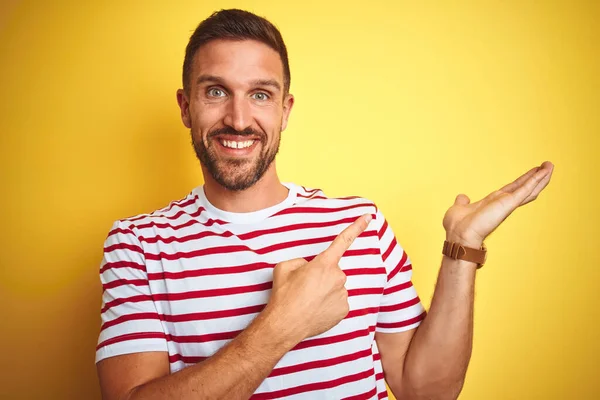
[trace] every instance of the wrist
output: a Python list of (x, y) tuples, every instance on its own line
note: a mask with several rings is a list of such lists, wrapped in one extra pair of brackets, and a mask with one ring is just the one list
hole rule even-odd
[(286, 317), (289, 313), (279, 307), (275, 306), (269, 302), (265, 308), (257, 318), (261, 317), (261, 323), (269, 336), (273, 339), (274, 345), (285, 349), (285, 352), (289, 351), (305, 338), (305, 336), (302, 331), (301, 327), (295, 326), (294, 321), (288, 321)]
[(475, 237), (462, 234), (455, 232), (446, 232), (446, 240), (450, 242), (457, 243), (464, 246), (476, 249), (480, 249), (483, 243), (483, 240)]

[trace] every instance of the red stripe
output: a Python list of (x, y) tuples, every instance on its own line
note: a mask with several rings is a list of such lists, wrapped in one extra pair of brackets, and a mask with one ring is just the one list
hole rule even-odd
[[(362, 203), (341, 207), (332, 208), (324, 207), (299, 207), (289, 208), (282, 210), (272, 216), (277, 216), (290, 214), (305, 213), (330, 213), (349, 210), (364, 207), (372, 207), (375, 205), (371, 202), (366, 203)], [(360, 217), (361, 216), (357, 216), (356, 219)]]
[(376, 361), (377, 361), (381, 359), (380, 353), (374, 353), (373, 356), (373, 360)]
[(426, 312), (424, 311), (423, 313), (416, 317), (403, 321), (392, 323), (385, 323), (381, 322), (377, 323), (377, 327), (380, 328), (399, 328), (408, 326), (416, 323), (423, 320), (425, 318)]
[(356, 268), (344, 270), (344, 271), (347, 276), (360, 275), (373, 275), (386, 274), (386, 269), (383, 267), (373, 267), (369, 268)]
[(130, 314), (121, 316), (113, 320), (108, 321), (101, 325), (101, 331), (108, 328), (119, 324), (125, 322), (135, 320), (141, 320), (145, 319), (156, 320), (160, 320), (158, 313), (138, 313), (134, 314)]
[(177, 293), (157, 293), (153, 295), (155, 301), (175, 301), (193, 299), (201, 298), (222, 296), (257, 292), (272, 289), (272, 281), (251, 285), (210, 289), (206, 289), (193, 291), (189, 291)]
[[(281, 243), (265, 247), (261, 249), (253, 249), (244, 245), (232, 245), (208, 248), (186, 252), (178, 252), (170, 254), (162, 252), (157, 254), (151, 253), (145, 253), (146, 260), (175, 260), (183, 258), (190, 258), (199, 257), (207, 255), (220, 254), (230, 254), (236, 252), (248, 251), (256, 254), (263, 255), (276, 251), (301, 246), (315, 244), (332, 242), (338, 235), (325, 236), (327, 237), (313, 238), (300, 240)], [(348, 250), (343, 256), (348, 256), (372, 254), (378, 249), (360, 249), (356, 250)], [(366, 231), (360, 236), (365, 237), (374, 236), (375, 231)]]
[(118, 243), (104, 248), (104, 252), (106, 253), (111, 252), (115, 250), (130, 250), (143, 254), (143, 252), (142, 248), (136, 245), (134, 245), (126, 243)]
[(205, 320), (232, 317), (246, 315), (255, 313), (259, 313), (264, 309), (265, 305), (262, 304), (256, 305), (231, 309), (192, 313), (174, 315), (153, 313), (136, 313), (124, 315), (103, 324), (101, 330), (103, 330), (109, 327), (130, 321), (144, 319), (159, 319), (159, 320), (173, 323)]
[(311, 199), (327, 199), (326, 197), (320, 196), (310, 195), (306, 195), (299, 193), (297, 193), (297, 196), (304, 198)]
[(375, 376), (376, 380), (380, 380), (384, 379), (384, 373), (382, 372), (378, 373)]
[(404, 309), (419, 303), (420, 301), (419, 297), (418, 296), (408, 301), (393, 305), (381, 306), (380, 305), (379, 311), (382, 312), (390, 312), (399, 310)]
[(368, 295), (372, 294), (381, 295), (383, 292), (383, 287), (377, 287), (375, 288), (367, 288), (351, 289), (347, 291), (349, 297), (353, 296)]
[(148, 281), (145, 279), (117, 279), (103, 284), (103, 290), (111, 289), (117, 287), (126, 285), (141, 286), (148, 286)]
[(160, 314), (161, 320), (174, 323), (179, 322), (183, 322), (204, 320), (224, 318), (246, 315), (256, 313), (260, 313), (265, 307), (264, 303), (259, 305), (256, 305), (243, 307), (224, 310), (220, 310), (182, 314), (173, 315), (165, 314)]
[(345, 318), (346, 319), (362, 316), (371, 314), (375, 314), (379, 311), (379, 307), (370, 307), (366, 308), (353, 310), (350, 311)]
[(379, 249), (375, 248), (365, 248), (367, 249), (347, 250), (343, 255), (343, 257), (359, 256), (366, 255), (378, 255), (379, 253)]
[(194, 203), (198, 198), (197, 194), (193, 198), (189, 199), (186, 198), (174, 201), (168, 206), (158, 210), (151, 214), (147, 214), (126, 218), (125, 221), (134, 222), (142, 219), (148, 217), (161, 217), (169, 218), (160, 213), (165, 213), (171, 210), (174, 206), (178, 206), (179, 208), (183, 208)]
[(385, 289), (383, 294), (385, 295), (383, 296), (403, 290), (411, 288), (413, 286), (411, 281), (407, 281), (395, 286), (390, 287)]
[(167, 334), (166, 339), (175, 343), (194, 343), (198, 344), (203, 343), (214, 341), (230, 340), (233, 339), (243, 331), (241, 329), (236, 331), (220, 332), (208, 334), (196, 335), (177, 335)]
[(162, 332), (139, 332), (137, 333), (130, 333), (117, 336), (106, 340), (102, 342), (96, 347), (96, 351), (103, 347), (115, 344), (121, 342), (130, 340), (149, 339), (165, 339), (165, 334)]
[(183, 228), (189, 226), (197, 224), (209, 227), (213, 226), (215, 224), (223, 225), (227, 224), (227, 222), (215, 219), (207, 218), (207, 222), (202, 222), (198, 220), (199, 216), (206, 210), (204, 208), (200, 208), (192, 213), (185, 214), (191, 219), (183, 224), (177, 225), (172, 225), (169, 223), (159, 223), (152, 220), (148, 222), (143, 224), (135, 225), (136, 229), (142, 229), (151, 227), (164, 228), (169, 228), (174, 230), (178, 230)]
[(382, 240), (384, 234), (388, 226), (388, 224), (387, 220), (384, 220), (384, 223), (381, 229), (379, 230), (378, 235), (379, 239)]
[(272, 288), (272, 282), (264, 282), (266, 283), (244, 286), (201, 290), (176, 293), (158, 293), (151, 296), (147, 295), (138, 295), (114, 300), (106, 304), (102, 311), (103, 312), (117, 305), (127, 303), (133, 303), (151, 300), (154, 301), (177, 301), (201, 298), (222, 296), (256, 292), (260, 291), (269, 290)]
[(169, 355), (169, 361), (170, 363), (174, 363), (180, 361), (181, 361), (187, 364), (194, 364), (199, 363), (207, 359), (209, 357), (195, 356), (184, 356), (179, 354), (175, 354), (173, 355)]
[(324, 196), (320, 196), (315, 193), (311, 195), (307, 195), (299, 193), (297, 193), (297, 196), (304, 198), (316, 200), (318, 199), (321, 200), (347, 200), (364, 199), (360, 196), (351, 196), (341, 197), (331, 198)]
[(342, 334), (319, 338), (305, 340), (296, 345), (292, 350), (297, 350), (324, 345), (337, 343), (347, 341), (361, 337), (367, 336), (371, 333), (375, 331), (375, 326), (369, 326), (371, 327)]
[(102, 266), (102, 267), (99, 272), (101, 274), (105, 272), (106, 270), (114, 268), (131, 268), (143, 271), (144, 271), (145, 273), (146, 269), (145, 265), (141, 265), (133, 262), (123, 261), (118, 261), (114, 262), (108, 262)]
[(406, 252), (403, 251), (403, 254), (401, 259), (397, 265), (388, 276), (388, 281), (392, 280), (403, 268), (405, 263), (406, 263), (408, 257)]
[(356, 395), (344, 398), (343, 400), (362, 400), (369, 399), (377, 393), (377, 389), (375, 386), (374, 388), (366, 392)]
[[(174, 220), (185, 214), (190, 214), (180, 206), (181, 209), (172, 215), (166, 215), (163, 213), (170, 211), (170, 207), (167, 211), (158, 211), (151, 214), (145, 214), (130, 218), (125, 219), (128, 222), (135, 222), (141, 220), (145, 218), (162, 218), (167, 219)], [(198, 207), (199, 210), (205, 211), (204, 207)], [(192, 199), (192, 202), (196, 199)], [(190, 204), (185, 204), (188, 205)]]
[(142, 237), (139, 238), (140, 242), (145, 242), (151, 244), (157, 243), (159, 241), (166, 244), (169, 244), (174, 242), (179, 243), (184, 243), (190, 241), (198, 240), (207, 237), (219, 237), (228, 238), (234, 236), (232, 232), (228, 231), (220, 232), (206, 231), (198, 233), (181, 237), (172, 236), (164, 238), (160, 235), (148, 238)]
[(323, 191), (319, 188), (311, 189), (310, 190), (305, 187), (301, 185), (299, 186), (302, 187), (307, 194), (315, 194), (320, 191)]
[(203, 276), (212, 275), (234, 274), (254, 271), (262, 269), (266, 269), (273, 268), (276, 264), (260, 262), (262, 263), (255, 263), (231, 267), (220, 267), (206, 268), (195, 270), (190, 270), (174, 272), (170, 272), (148, 273), (148, 280), (174, 279), (180, 279)]
[(255, 400), (268, 399), (273, 399), (311, 391), (328, 389), (348, 383), (357, 381), (373, 376), (374, 372), (373, 368), (359, 373), (347, 375), (337, 379), (326, 381), (312, 383), (275, 391), (255, 394), (249, 398)]
[(226, 318), (257, 313), (261, 312), (265, 308), (265, 304), (258, 304), (253, 306), (240, 307), (236, 308), (231, 308), (227, 310), (203, 311), (195, 313), (181, 314), (174, 315), (168, 314), (159, 314), (162, 320), (168, 322), (177, 322), (200, 321), (211, 319)]
[(134, 236), (135, 236), (135, 234), (132, 230), (128, 228), (124, 229), (120, 228), (115, 228), (108, 233), (107, 237), (109, 237), (115, 235), (119, 233), (124, 234), (130, 234)]
[(383, 262), (385, 262), (391, 253), (394, 249), (397, 244), (396, 238), (394, 237), (388, 248), (384, 254), (383, 253), (382, 258)]
[(138, 295), (125, 298), (118, 298), (112, 301), (106, 303), (101, 310), (101, 315), (107, 311), (111, 308), (125, 303), (136, 303), (146, 301), (151, 301), (153, 300), (152, 296), (148, 295)]
[(341, 364), (348, 362), (357, 360), (371, 355), (371, 349), (368, 349), (360, 351), (354, 353), (328, 359), (318, 360), (290, 366), (273, 369), (269, 376), (270, 377), (285, 375), (307, 370), (328, 367)]
[(387, 389), (386, 391), (378, 393), (378, 399), (380, 400), (384, 399), (388, 399), (388, 394)]
[(279, 233), (297, 230), (306, 229), (326, 227), (334, 226), (348, 223), (352, 223), (358, 218), (354, 217), (350, 217), (333, 221), (321, 222), (296, 224), (283, 226), (275, 228), (256, 231), (238, 235), (239, 238), (243, 240), (250, 239), (269, 234)]

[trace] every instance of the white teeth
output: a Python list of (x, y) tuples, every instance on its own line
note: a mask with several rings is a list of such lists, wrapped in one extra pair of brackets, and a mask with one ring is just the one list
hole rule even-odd
[(237, 149), (247, 148), (251, 146), (254, 142), (254, 140), (251, 140), (242, 142), (223, 140), (221, 140), (221, 144), (225, 147)]

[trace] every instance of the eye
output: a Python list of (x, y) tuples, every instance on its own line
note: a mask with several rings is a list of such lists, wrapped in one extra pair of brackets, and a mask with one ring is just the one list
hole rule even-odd
[(225, 92), (222, 90), (218, 88), (213, 87), (208, 89), (207, 94), (211, 97), (223, 97), (225, 96)]
[(260, 101), (264, 101), (269, 99), (269, 95), (263, 92), (257, 92), (252, 95), (253, 98)]

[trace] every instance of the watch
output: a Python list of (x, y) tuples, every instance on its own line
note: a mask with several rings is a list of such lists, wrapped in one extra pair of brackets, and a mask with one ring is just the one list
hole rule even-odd
[(487, 252), (487, 247), (482, 243), (481, 249), (476, 249), (465, 246), (459, 243), (450, 242), (446, 240), (443, 247), (442, 254), (443, 254), (453, 259), (459, 259), (476, 263), (477, 265), (477, 269), (481, 268), (484, 264), (486, 260)]

